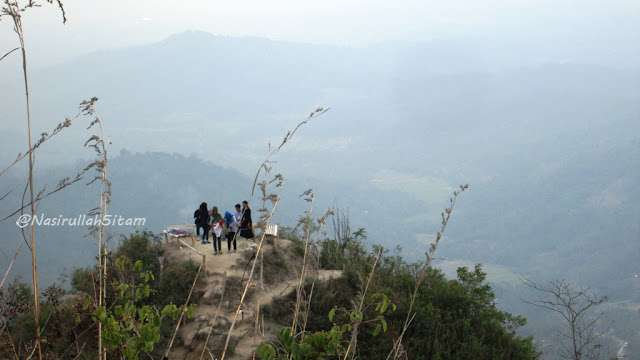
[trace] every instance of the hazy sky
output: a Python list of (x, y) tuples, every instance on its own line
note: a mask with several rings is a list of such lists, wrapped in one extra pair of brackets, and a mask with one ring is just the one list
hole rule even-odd
[[(524, 0), (516, 1), (402, 0), (392, 1), (370, 0), (271, 0), (226, 0), (222, 1), (200, 0), (167, 1), (163, 0), (65, 0), (64, 3), (68, 19), (67, 25), (62, 26), (60, 13), (50, 6), (32, 11), (25, 16), (24, 23), (27, 45), (30, 50), (32, 65), (41, 66), (72, 56), (97, 50), (158, 41), (174, 33), (190, 30), (202, 30), (216, 34), (234, 36), (256, 36), (289, 41), (345, 45), (362, 45), (391, 40), (422, 42), (440, 38), (461, 37), (480, 37), (537, 43), (555, 43), (581, 46), (616, 43), (623, 47), (638, 47), (640, 43), (640, 1), (634, 0)], [(17, 42), (10, 29), (10, 21), (0, 21), (0, 49), (3, 53), (16, 46)]]

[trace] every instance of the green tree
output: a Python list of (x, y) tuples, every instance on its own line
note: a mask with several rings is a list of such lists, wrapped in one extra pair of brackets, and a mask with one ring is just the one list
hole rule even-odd
[[(143, 304), (143, 300), (149, 298), (153, 291), (149, 285), (150, 281), (154, 279), (153, 273), (148, 270), (143, 270), (143, 262), (138, 260), (133, 263), (129, 258), (123, 256), (116, 260), (116, 268), (121, 274), (122, 280), (114, 281), (113, 287), (118, 293), (118, 303), (112, 309), (105, 306), (98, 306), (93, 312), (94, 321), (103, 325), (103, 332), (102, 337), (103, 343), (110, 355), (133, 360), (137, 360), (141, 352), (152, 352), (161, 339), (160, 332), (162, 320), (166, 317), (171, 317), (176, 320), (181, 310), (173, 303), (167, 304), (160, 313), (151, 305)], [(188, 317), (192, 316), (196, 306), (189, 306)], [(88, 299), (85, 303), (85, 309), (90, 306), (92, 300)]]
[[(419, 289), (413, 309), (416, 314), (403, 337), (402, 358), (415, 359), (539, 359), (539, 354), (533, 344), (533, 338), (519, 336), (516, 331), (527, 322), (524, 318), (502, 311), (497, 307), (493, 290), (486, 282), (486, 274), (479, 264), (472, 269), (460, 267), (457, 279), (449, 280), (437, 269), (427, 268), (425, 282)], [(370, 286), (370, 292), (388, 294), (390, 302), (397, 305), (397, 310), (384, 316), (388, 329), (374, 337), (376, 326), (362, 327), (358, 335), (356, 357), (364, 359), (386, 359), (403, 329), (415, 283), (415, 276), (424, 264), (405, 262), (399, 254), (393, 255), (386, 252), (379, 262)], [(351, 241), (345, 254), (343, 276), (324, 282), (316, 282), (310, 307), (307, 328), (309, 334), (335, 332), (333, 323), (325, 316), (335, 307), (349, 309), (363, 285), (363, 279), (371, 269), (373, 253), (366, 250), (360, 241)], [(295, 301), (293, 294), (265, 307), (264, 313), (286, 326), (291, 320), (290, 308)], [(363, 317), (369, 319), (376, 318), (375, 307), (363, 310)], [(285, 353), (281, 347), (280, 351), (274, 346), (277, 357)], [(309, 294), (312, 282), (308, 280), (305, 290)], [(347, 340), (341, 339), (342, 349), (346, 348)], [(295, 337), (294, 341), (301, 345), (301, 338)]]
[[(381, 293), (377, 293), (370, 297), (370, 301), (363, 310), (351, 310), (335, 307), (329, 311), (328, 316), (329, 322), (334, 322), (329, 331), (322, 330), (308, 333), (303, 332), (292, 334), (290, 327), (283, 327), (278, 334), (278, 342), (271, 344), (263, 344), (258, 347), (258, 353), (263, 360), (286, 359), (302, 360), (319, 359), (341, 358), (352, 345), (349, 341), (343, 339), (345, 333), (350, 331), (357, 326), (372, 326), (374, 337), (387, 331), (388, 326), (384, 316), (396, 311), (396, 305), (392, 303), (386, 295)], [(335, 322), (338, 318), (342, 318), (341, 325)], [(372, 314), (372, 318), (364, 318), (365, 314)]]

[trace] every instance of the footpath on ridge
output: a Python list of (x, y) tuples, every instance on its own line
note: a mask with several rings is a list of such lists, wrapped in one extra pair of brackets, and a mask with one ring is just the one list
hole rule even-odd
[[(237, 238), (237, 252), (228, 253), (226, 240), (223, 239), (223, 254), (213, 255), (213, 244), (203, 244), (197, 239), (193, 247), (200, 253), (205, 255), (205, 265), (190, 302), (198, 305), (193, 317), (181, 325), (168, 357), (172, 360), (184, 360), (199, 359), (206, 339), (210, 331), (211, 335), (203, 359), (219, 359), (242, 294), (246, 285), (252, 264), (251, 258), (256, 252), (258, 244), (243, 238)], [(294, 291), (299, 280), (301, 258), (294, 254), (291, 240), (277, 239), (277, 254), (283, 261), (284, 267), (275, 273), (265, 273), (272, 281), (265, 281), (262, 289), (260, 278), (260, 262), (256, 264), (253, 280), (243, 304), (242, 313), (236, 321), (225, 358), (242, 360), (251, 359), (257, 346), (265, 341), (272, 340), (274, 335), (280, 329), (280, 325), (271, 322), (259, 315), (259, 330), (256, 326), (256, 314), (277, 297), (287, 295)], [(199, 265), (204, 257), (174, 238), (170, 238), (164, 245), (166, 260), (170, 262), (192, 261)], [(320, 270), (317, 277), (322, 280), (341, 275), (341, 271), (329, 270)], [(264, 240), (264, 256), (274, 253), (274, 244)], [(213, 318), (220, 301), (224, 289), (224, 295), (217, 318), (211, 331)], [(193, 245), (189, 237), (181, 239), (188, 245)], [(225, 270), (227, 275), (226, 285), (223, 284)]]

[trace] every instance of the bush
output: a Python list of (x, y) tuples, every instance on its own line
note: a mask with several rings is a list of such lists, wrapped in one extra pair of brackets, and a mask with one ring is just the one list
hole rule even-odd
[[(160, 265), (160, 258), (163, 254), (160, 238), (147, 231), (134, 233), (121, 239), (118, 249), (109, 254), (107, 265), (107, 311), (123, 308), (126, 304), (112, 287), (128, 282), (137, 286), (142, 284), (139, 278), (140, 273), (153, 273), (144, 284), (149, 286), (149, 296), (138, 297), (134, 304), (140, 309), (164, 308), (167, 304), (172, 303), (178, 306), (185, 303), (199, 266), (192, 261)], [(64, 304), (59, 303), (63, 292), (60, 288), (50, 287), (42, 293), (41, 310), (41, 324), (47, 323), (42, 332), (43, 352), (50, 354), (55, 358), (93, 359), (97, 357), (97, 330), (92, 318), (94, 307), (92, 300), (85, 304), (82, 296)], [(4, 290), (0, 289), (0, 304), (4, 310), (15, 304), (22, 304), (20, 308), (13, 309), (15, 313), (14, 327), (9, 330), (13, 340), (18, 346), (27, 347), (35, 341), (35, 323), (32, 310), (33, 297), (29, 285), (16, 282)], [(98, 270), (97, 265), (74, 269), (71, 275), (71, 286), (73, 291), (86, 293), (92, 298), (96, 295), (98, 284)], [(152, 354), (161, 358), (161, 351), (172, 331), (176, 320), (169, 316), (161, 322), (157, 332), (161, 338), (156, 339), (156, 330), (149, 333), (153, 335), (156, 346)], [(9, 343), (0, 338), (0, 358), (13, 358), (13, 352)], [(116, 260), (122, 256), (129, 257), (131, 261), (121, 265), (123, 269), (116, 269)], [(138, 260), (142, 261), (142, 269), (134, 269), (134, 265)], [(190, 303), (197, 303), (198, 293), (193, 294)], [(76, 353), (77, 349), (81, 349), (82, 354)]]
[(279, 274), (280, 274), (287, 269), (287, 261), (284, 254), (280, 250), (275, 249), (265, 251), (263, 256), (264, 266), (264, 279), (265, 283), (270, 284), (277, 282), (280, 278)]
[(124, 256), (134, 261), (139, 260), (144, 264), (144, 270), (148, 270), (155, 274), (160, 274), (160, 258), (164, 252), (162, 248), (162, 240), (160, 236), (156, 235), (149, 231), (145, 230), (146, 231), (137, 231), (127, 237), (122, 236), (114, 258)]
[(163, 306), (169, 303), (182, 304), (186, 302), (192, 284), (198, 271), (199, 265), (190, 260), (189, 261), (175, 264), (170, 264), (164, 268), (162, 272), (156, 278), (157, 284), (155, 288), (158, 292), (151, 298), (151, 302), (158, 305)]
[(97, 283), (98, 270), (96, 266), (89, 266), (82, 268), (77, 268), (72, 271), (71, 278), (71, 287), (74, 292), (82, 292), (88, 294), (93, 294), (95, 289), (94, 284), (98, 284)]
[[(533, 339), (518, 336), (515, 331), (527, 321), (523, 318), (496, 309), (494, 290), (485, 282), (486, 276), (480, 264), (473, 269), (459, 268), (457, 280), (447, 280), (438, 269), (428, 268), (426, 280), (420, 288), (413, 308), (416, 314), (403, 339), (403, 347), (409, 359), (536, 359), (540, 356), (533, 346)], [(327, 331), (345, 319), (330, 320), (327, 315), (334, 308), (352, 309), (367, 280), (376, 255), (365, 249), (361, 241), (353, 239), (343, 245), (333, 240), (324, 240), (321, 250), (320, 260), (325, 267), (345, 269), (342, 277), (324, 282), (316, 282), (306, 330), (310, 332)], [(387, 316), (388, 330), (374, 337), (374, 327), (361, 327), (358, 338), (356, 357), (364, 359), (385, 359), (400, 335), (408, 311), (417, 273), (423, 264), (417, 263), (406, 263), (399, 255), (391, 256), (386, 253), (379, 261), (365, 299), (365, 303), (371, 303), (372, 294), (379, 293), (389, 296), (390, 302), (397, 305), (397, 311)], [(263, 309), (264, 314), (283, 326), (290, 326), (296, 299), (295, 293), (291, 293)], [(363, 315), (365, 319), (375, 318), (374, 309), (365, 309)], [(304, 291), (309, 294), (311, 285), (307, 281)]]

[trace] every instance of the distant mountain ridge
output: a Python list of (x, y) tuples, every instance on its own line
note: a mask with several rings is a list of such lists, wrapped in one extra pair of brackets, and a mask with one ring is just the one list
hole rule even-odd
[[(582, 123), (567, 113), (586, 103), (590, 109), (579, 110), (589, 116), (611, 110), (597, 107), (615, 102), (624, 106), (638, 98), (640, 71), (610, 69), (600, 66), (577, 64), (534, 64), (490, 69), (491, 61), (474, 61), (473, 56), (461, 53), (459, 49), (477, 54), (493, 54), (474, 42), (437, 41), (425, 44), (402, 44), (388, 43), (362, 48), (299, 44), (256, 38), (221, 37), (202, 32), (184, 32), (154, 44), (92, 53), (32, 74), (33, 115), (35, 131), (50, 131), (54, 124), (75, 111), (75, 105), (85, 98), (99, 96), (98, 109), (116, 151), (121, 150), (195, 153), (206, 159), (213, 147), (229, 149), (236, 143), (243, 143), (243, 149), (216, 158), (217, 162), (247, 172), (246, 159), (267, 147), (267, 139), (277, 139), (317, 106), (333, 107), (323, 120), (325, 125), (315, 127), (314, 138), (324, 148), (331, 147), (330, 139), (340, 134), (353, 152), (371, 143), (384, 145), (388, 152), (412, 151), (415, 146), (424, 154), (451, 141), (448, 136), (456, 131), (457, 137), (477, 139), (477, 131), (525, 131), (530, 133), (547, 120), (555, 127), (559, 116), (568, 121), (563, 133)], [(0, 115), (0, 119), (20, 118), (23, 111), (21, 93), (10, 90), (21, 86), (17, 77), (0, 90), (8, 105)], [(140, 137), (151, 133), (157, 134), (146, 146), (138, 146)], [(8, 130), (17, 134), (21, 131), (16, 122), (6, 121)], [(46, 158), (47, 162), (60, 162), (60, 156)], [(576, 99), (572, 106), (567, 101), (567, 94)], [(597, 104), (606, 95), (611, 101)], [(491, 141), (502, 141), (489, 133)], [(424, 142), (434, 145), (425, 149)], [(176, 149), (166, 148), (170, 142)], [(466, 61), (475, 65), (460, 65)], [(397, 146), (400, 140), (407, 146)], [(9, 136), (9, 147), (14, 136)]]
[[(441, 255), (510, 265), (527, 263), (533, 257), (516, 255), (523, 249), (541, 256), (555, 250), (582, 249), (581, 241), (587, 241), (591, 252), (606, 233), (597, 225), (601, 215), (609, 228), (616, 221), (603, 208), (593, 209), (611, 192), (617, 201), (638, 186), (638, 174), (627, 165), (638, 161), (633, 156), (640, 131), (640, 74), (637, 70), (567, 62), (493, 69), (467, 53), (482, 52), (489, 60), (498, 54), (487, 50), (482, 43), (462, 49), (444, 41), (431, 44), (383, 44), (362, 48), (297, 44), (253, 38), (227, 38), (199, 32), (185, 32), (155, 44), (94, 53), (32, 74), (34, 133), (50, 131), (64, 116), (75, 113), (78, 101), (96, 94), (100, 99), (96, 106), (114, 154), (125, 148), (132, 153), (177, 153), (178, 170), (168, 169), (164, 155), (131, 169), (131, 190), (122, 185), (113, 195), (128, 194), (132, 202), (131, 213), (145, 213), (173, 200), (162, 189), (178, 190), (167, 177), (184, 173), (186, 186), (177, 191), (182, 202), (177, 206), (186, 219), (198, 192), (216, 188), (202, 179), (201, 169), (208, 175), (224, 173), (214, 167), (234, 168), (238, 175), (252, 177), (266, 150), (320, 105), (332, 108), (326, 115), (305, 125), (279, 156), (277, 166), (300, 192), (312, 187), (320, 191), (319, 198), (335, 198), (353, 211), (354, 222), (373, 229), (371, 237), (391, 246), (402, 245), (409, 256), (421, 257), (422, 251), (412, 251), (431, 240), (453, 187), (468, 182), (472, 187), (459, 204), (460, 224), (450, 229), (451, 247), (443, 243)], [(19, 81), (0, 90), (7, 103), (0, 118), (7, 127), (3, 155), (8, 163), (25, 147), (19, 121), (23, 106)], [(77, 157), (77, 149), (64, 140), (85, 138), (84, 129), (79, 123), (38, 154), (39, 164), (64, 165)], [(628, 208), (612, 249), (619, 249), (637, 238), (634, 204), (622, 201)], [(579, 205), (584, 224), (567, 215)], [(584, 254), (578, 251), (570, 262), (576, 267)], [(207, 170), (200, 158), (217, 165)], [(153, 185), (160, 193), (146, 196)], [(605, 277), (607, 269), (591, 271)], [(424, 196), (415, 195), (424, 185)], [(248, 180), (229, 175), (240, 183)], [(166, 216), (158, 224), (173, 218)]]

